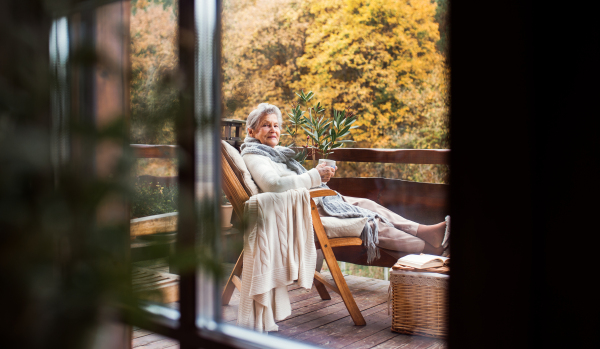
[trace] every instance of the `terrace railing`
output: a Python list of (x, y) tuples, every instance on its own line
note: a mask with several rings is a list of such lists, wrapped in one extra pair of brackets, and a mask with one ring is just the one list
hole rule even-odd
[[(449, 186), (445, 184), (426, 183), (380, 177), (334, 177), (327, 185), (343, 195), (369, 198), (408, 219), (425, 224), (434, 224), (442, 221), (449, 212), (448, 204)], [(360, 148), (343, 148), (337, 150), (329, 156), (330, 159), (342, 162), (346, 161), (357, 162), (401, 164), (426, 164), (449, 165), (450, 150), (446, 149), (382, 149)], [(177, 147), (170, 145), (154, 145), (132, 144), (131, 146), (137, 158), (177, 158)], [(143, 180), (152, 181), (166, 185), (176, 182), (176, 177), (162, 177), (144, 176)]]

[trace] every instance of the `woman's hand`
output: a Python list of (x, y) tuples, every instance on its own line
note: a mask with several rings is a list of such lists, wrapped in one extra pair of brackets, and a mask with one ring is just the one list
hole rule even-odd
[(321, 177), (321, 181), (324, 183), (328, 182), (333, 176), (337, 167), (335, 168), (328, 166), (324, 163), (322, 163), (316, 166), (316, 167)]

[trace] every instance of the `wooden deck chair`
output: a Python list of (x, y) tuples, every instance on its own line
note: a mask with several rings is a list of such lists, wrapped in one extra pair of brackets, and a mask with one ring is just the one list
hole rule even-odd
[[(334, 247), (362, 245), (362, 240), (358, 238), (328, 238), (322, 223), (315, 203), (313, 198), (327, 196), (336, 195), (335, 191), (328, 189), (314, 189), (309, 191), (311, 199), (311, 214), (313, 221), (316, 248), (322, 250), (324, 258), (328, 266), (335, 284), (328, 282), (319, 272), (315, 271), (314, 284), (320, 296), (323, 300), (331, 299), (326, 287), (339, 294), (342, 298), (347, 309), (355, 324), (360, 326), (367, 325), (351, 293), (339, 267), (332, 249)], [(239, 217), (243, 217), (244, 204), (252, 194), (252, 189), (248, 187), (255, 184), (246, 182), (244, 176), (250, 176), (238, 167), (240, 161), (244, 163), (238, 151), (223, 141), (222, 152), (223, 190), (231, 203), (235, 212)], [(227, 282), (222, 295), (222, 305), (228, 305), (235, 287), (241, 291), (241, 281), (240, 277), (243, 266), (243, 251), (242, 251)]]

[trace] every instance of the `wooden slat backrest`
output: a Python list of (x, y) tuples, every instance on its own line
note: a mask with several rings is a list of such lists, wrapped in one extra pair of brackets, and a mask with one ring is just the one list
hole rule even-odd
[(222, 188), (233, 207), (234, 211), (240, 219), (243, 215), (244, 205), (250, 196), (246, 191), (232, 168), (232, 160), (224, 149), (222, 149), (222, 172), (223, 176), (222, 181)]

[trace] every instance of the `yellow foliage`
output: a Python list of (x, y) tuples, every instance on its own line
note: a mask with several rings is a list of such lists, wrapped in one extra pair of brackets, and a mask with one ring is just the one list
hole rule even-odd
[(257, 0), (253, 2), (226, 0), (224, 4), (223, 17), (223, 66), (224, 78), (223, 93), (228, 117), (243, 119), (260, 103), (267, 102), (283, 107), (289, 105), (293, 95), (290, 84), (299, 74), (295, 61), (303, 53), (305, 32), (308, 26), (307, 20), (301, 20), (304, 14), (298, 0)]
[[(131, 56), (132, 70), (135, 80), (140, 81), (142, 85), (147, 87), (152, 88), (159, 78), (161, 73), (174, 69), (177, 65), (176, 44), (175, 40), (177, 29), (175, 17), (171, 9), (164, 9), (161, 4), (150, 4), (145, 0), (140, 0), (136, 3), (137, 9), (136, 14), (132, 15), (130, 24), (131, 38)], [(150, 90), (145, 89), (146, 93)]]
[(288, 112), (297, 90), (314, 91), (317, 99), (329, 107), (340, 109), (348, 108), (358, 113), (359, 117), (353, 136), (359, 147), (409, 147), (408, 142), (414, 145), (415, 130), (432, 123), (443, 128), (437, 130), (438, 135), (448, 133), (444, 130), (447, 117), (444, 63), (443, 57), (436, 49), (436, 42), (440, 39), (438, 25), (435, 21), (436, 4), (428, 0), (304, 0), (257, 0), (253, 2), (225, 0), (223, 13), (224, 33), (223, 43), (224, 99), (226, 116), (242, 119), (260, 102), (269, 102)]
[(172, 6), (165, 6), (143, 0), (138, 0), (135, 5), (135, 10), (132, 14), (130, 23), (131, 43), (132, 82), (131, 91), (132, 125), (132, 138), (134, 142), (151, 143), (173, 143), (175, 140), (172, 123), (172, 111), (177, 102), (177, 91), (173, 88), (165, 88), (160, 84), (162, 79), (176, 69), (178, 58), (176, 48), (177, 21)]
[[(223, 0), (223, 88), (224, 116), (243, 119), (260, 103), (267, 102), (277, 105), (285, 112), (290, 110), (296, 91), (315, 91), (316, 99), (330, 108), (342, 109), (349, 108), (359, 116), (353, 135), (357, 147), (448, 149), (448, 70), (436, 44), (441, 37), (435, 18), (437, 0)], [(160, 88), (160, 80), (176, 68), (177, 60), (176, 41), (177, 19), (170, 0), (153, 1), (137, 0), (131, 19), (132, 87), (132, 138), (137, 143), (174, 143), (172, 120), (167, 117), (177, 103), (176, 88)], [(340, 164), (346, 176), (363, 176), (378, 173), (385, 177), (440, 182), (446, 181), (447, 169), (412, 165)]]
[(436, 5), (428, 0), (398, 0), (394, 1), (378, 0), (339, 0), (317, 1), (307, 1), (304, 6), (314, 17), (314, 22), (307, 31), (305, 54), (296, 61), (303, 72), (299, 80), (292, 83), (292, 88), (314, 90), (321, 100), (337, 109), (349, 108), (358, 112), (360, 129), (355, 130), (354, 137), (359, 146), (376, 147), (389, 147), (393, 137), (408, 127), (419, 127), (424, 119), (423, 109), (431, 109), (431, 103), (443, 104), (443, 96), (439, 94), (440, 80), (432, 79), (443, 66), (443, 58), (436, 50), (435, 44), (439, 39), (439, 31), (434, 19)]

